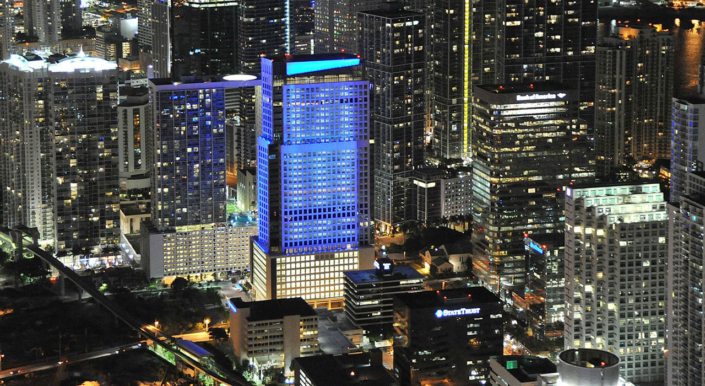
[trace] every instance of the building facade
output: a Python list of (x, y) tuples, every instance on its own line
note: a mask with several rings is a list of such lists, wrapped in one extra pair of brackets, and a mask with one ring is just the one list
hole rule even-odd
[(4, 169), (2, 176), (4, 185), (4, 221), (7, 226), (22, 225), (39, 228), (41, 242), (52, 245), (59, 254), (103, 256), (106, 249), (117, 244), (119, 236), (119, 215), (117, 115), (117, 66), (102, 59), (91, 57), (79, 52), (77, 56), (47, 59), (36, 55), (13, 56), (2, 64), (1, 92), (5, 95), (2, 102), (3, 115), (0, 119), (0, 129), (7, 140), (3, 141)]
[(688, 180), (676, 203), (669, 204), (668, 251), (668, 270), (666, 344), (666, 384), (677, 386), (705, 383), (705, 370), (702, 365), (703, 355), (700, 347), (703, 341), (703, 325), (705, 325), (702, 310), (703, 286), (703, 230), (705, 226), (705, 175), (701, 172), (685, 174)]
[(239, 2), (238, 39), (238, 56), (240, 63), (239, 72), (259, 75), (261, 70), (260, 65), (262, 56), (270, 56), (283, 55), (287, 53), (287, 43), (289, 39), (288, 16), (287, 12), (290, 0), (244, 0)]
[(149, 77), (161, 78), (169, 76), (171, 71), (171, 39), (170, 18), (171, 10), (170, 1), (148, 0), (138, 0), (138, 39), (140, 51), (140, 66)]
[(554, 3), (546, 0), (509, 0), (503, 3), (497, 2), (497, 30), (494, 48), (496, 54), (495, 71), (497, 84), (544, 82), (558, 82), (575, 91), (580, 105), (578, 117), (586, 121), (589, 138), (594, 137), (595, 65), (596, 61), (598, 1), (581, 1)]
[(335, 53), (357, 53), (358, 47), (357, 41), (358, 37), (358, 12), (376, 9), (377, 7), (385, 1), (379, 0), (323, 0), (315, 2), (315, 30), (314, 37), (316, 54)]
[(240, 361), (249, 360), (256, 370), (264, 368), (272, 368), (282, 369), (286, 376), (290, 374), (292, 361), (296, 358), (314, 355), (320, 352), (318, 338), (318, 316), (312, 307), (301, 298), (283, 299), (252, 302), (246, 302), (239, 298), (232, 298), (228, 304), (230, 313), (231, 339), (235, 354)]
[(391, 331), (393, 320), (393, 294), (416, 292), (424, 290), (424, 276), (417, 272), (413, 267), (405, 265), (395, 266), (391, 259), (375, 259), (375, 269), (371, 270), (349, 271), (345, 272), (344, 290), (345, 298), (344, 311), (348, 319), (357, 327), (381, 332), (387, 332)]
[(253, 241), (252, 280), (257, 299), (274, 299), (300, 296), (309, 301), (324, 299), (338, 299), (330, 307), (341, 307), (343, 294), (343, 271), (371, 268), (374, 250), (369, 247), (371, 240), (370, 194), (369, 82), (360, 78), (360, 58), (346, 54), (262, 58), (261, 131), (257, 144), (259, 237)]
[(374, 220), (384, 228), (389, 229), (404, 221), (414, 220), (415, 216), (405, 203), (408, 192), (411, 188), (409, 179), (415, 169), (422, 167), (424, 162), (424, 139), (426, 124), (426, 83), (425, 18), (423, 14), (401, 10), (401, 4), (388, 3), (375, 10), (365, 11), (358, 14), (358, 52), (363, 60), (364, 75), (374, 86), (372, 93), (372, 136), (374, 143)]
[(149, 98), (148, 91), (146, 88), (141, 90), (135, 90), (132, 95), (128, 95), (125, 101), (119, 104), (117, 109), (118, 127), (118, 149), (120, 170), (119, 170), (121, 178), (128, 178), (133, 175), (138, 174), (145, 174), (153, 162), (149, 158), (153, 153), (147, 150), (152, 143), (148, 129), (151, 125), (148, 122), (152, 117), (149, 104)]
[(705, 170), (702, 165), (705, 160), (705, 145), (698, 135), (700, 122), (705, 118), (705, 99), (697, 98), (682, 99), (673, 98), (672, 105), (671, 148), (671, 183), (670, 202), (679, 202), (680, 195), (686, 194), (688, 174)]
[(48, 119), (50, 105), (44, 90), (48, 89), (48, 63), (41, 57), (23, 57), (14, 55), (0, 64), (0, 132), (3, 140), (0, 144), (2, 159), (1, 178), (3, 187), (2, 198), (3, 226), (10, 228), (20, 225), (38, 229), (41, 243), (45, 245), (54, 243), (56, 235), (54, 219), (55, 211), (54, 200), (55, 178), (53, 153), (55, 145), (52, 128)]
[(218, 78), (207, 78), (206, 81), (173, 82), (169, 79), (150, 79), (151, 119), (149, 152), (152, 194), (151, 219), (149, 226), (141, 226), (142, 264), (152, 277), (182, 276), (219, 277), (249, 268), (249, 237), (257, 233), (256, 222), (249, 220), (240, 223), (227, 210), (226, 157), (226, 116), (225, 89), (259, 85), (257, 79), (235, 80), (222, 80)]
[(596, 100), (595, 147), (598, 175), (608, 177), (625, 165), (627, 154), (638, 160), (644, 157), (651, 158), (668, 158), (670, 153), (668, 130), (671, 117), (671, 98), (673, 94), (674, 61), (674, 37), (669, 31), (658, 31), (655, 26), (632, 27), (618, 26), (618, 35), (603, 39), (597, 48)]
[(528, 85), (496, 86), (477, 86), (474, 93), (473, 150), (473, 216), (474, 272), (483, 284), (504, 296), (510, 291), (523, 291), (525, 283), (524, 232), (534, 237), (562, 232), (564, 186), (594, 178), (594, 161), (590, 160), (587, 127), (584, 121), (578, 118), (579, 101), (577, 92), (552, 83), (537, 83)]
[(503, 350), (502, 313), (502, 304), (498, 298), (483, 287), (470, 287), (468, 288), (438, 291), (427, 291), (415, 293), (395, 295), (394, 302), (394, 370), (401, 384), (417, 386), (429, 384), (472, 385), (486, 384), (489, 380), (489, 361), (491, 356), (501, 355)]
[(666, 268), (668, 212), (658, 183), (625, 183), (620, 185), (598, 185), (570, 188), (566, 189), (565, 224), (565, 349), (595, 349), (607, 351), (619, 357), (621, 375), (632, 383), (664, 381), (664, 335), (666, 331)]
[(249, 221), (218, 224), (207, 224), (197, 227), (179, 227), (165, 231), (159, 231), (149, 222), (144, 222), (140, 228), (140, 234), (142, 246), (141, 253), (141, 264), (148, 278), (184, 277), (192, 278), (197, 281), (217, 279), (235, 273), (241, 273), (250, 269), (250, 239), (258, 234), (257, 222), (250, 220)]
[(472, 212), (472, 199), (473, 195), (472, 182), (472, 178), (470, 174), (467, 174), (454, 177), (445, 178), (441, 180), (441, 216), (449, 220), (452, 217), (462, 217), (464, 222), (466, 216), (471, 216)]
[(202, 75), (224, 75), (238, 73), (238, 29), (239, 19), (238, 12), (239, 2), (234, 0), (220, 0), (198, 1), (188, 0), (183, 2), (174, 2), (171, 11), (171, 69), (172, 77), (178, 79), (184, 76)]

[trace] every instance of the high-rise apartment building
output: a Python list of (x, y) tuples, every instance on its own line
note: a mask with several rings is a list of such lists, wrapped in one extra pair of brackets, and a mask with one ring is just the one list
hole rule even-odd
[(357, 41), (358, 37), (357, 16), (358, 12), (376, 9), (385, 0), (323, 0), (315, 2), (315, 33), (314, 37), (315, 45), (315, 53), (319, 54), (339, 52), (350, 53), (357, 53), (358, 47)]
[(40, 234), (40, 242), (44, 245), (53, 244), (55, 239), (54, 206), (54, 148), (53, 129), (48, 118), (50, 112), (46, 92), (48, 88), (48, 64), (43, 58), (34, 56), (24, 57), (13, 55), (8, 59), (0, 64), (0, 134), (3, 139), (0, 143), (2, 158), (2, 198), (3, 226), (10, 227), (21, 225), (37, 228)]
[(50, 48), (56, 47), (61, 39), (61, 0), (35, 0), (24, 3), (25, 31), (28, 35), (36, 37), (42, 46)]
[(253, 240), (252, 279), (256, 299), (271, 299), (299, 297), (331, 307), (341, 307), (343, 294), (343, 271), (371, 268), (374, 252), (371, 248), (370, 186), (369, 82), (361, 78), (360, 57), (348, 54), (321, 55), (262, 58), (261, 131), (257, 144), (259, 237)]
[(491, 86), (476, 86), (474, 93), (473, 140), (473, 216), (474, 272), (484, 284), (496, 292), (503, 290), (523, 291), (525, 274), (524, 232), (533, 237), (562, 232), (564, 186), (594, 178), (594, 161), (590, 161), (586, 123), (578, 117), (578, 93), (559, 84), (545, 82), (523, 85)]
[(0, 130), (3, 134), (3, 154), (5, 158), (2, 179), (5, 188), (3, 207), (5, 225), (10, 226), (23, 225), (38, 228), (42, 241), (53, 245), (57, 252), (100, 255), (105, 248), (117, 244), (119, 236), (119, 216), (117, 114), (117, 65), (101, 59), (87, 56), (81, 52), (73, 57), (48, 60), (35, 55), (25, 57), (13, 56), (2, 64), (0, 85), (2, 113)]
[(63, 59), (49, 66), (49, 96), (50, 112), (48, 117), (54, 128), (56, 185), (55, 189), (57, 251), (65, 250), (84, 253), (100, 253), (106, 247), (117, 245), (119, 238), (120, 221), (119, 212), (119, 185), (117, 105), (118, 95), (117, 64), (98, 58), (86, 56), (82, 51), (76, 56)]
[(66, 39), (78, 37), (82, 31), (83, 23), (83, 10), (81, 7), (82, 0), (60, 0), (61, 18), (61, 35), (62, 39)]
[(315, 39), (314, 41), (315, 27), (315, 23), (314, 0), (288, 0), (287, 4), (288, 8), (287, 37), (287, 53), (294, 55), (306, 55), (314, 53)]
[(670, 143), (669, 131), (671, 116), (671, 99), (673, 92), (674, 62), (674, 36), (667, 31), (660, 31), (651, 26), (631, 27), (618, 26), (618, 36), (606, 38), (597, 46), (597, 63), (595, 108), (597, 113), (595, 117), (595, 152), (597, 163), (597, 175), (604, 177), (609, 177), (625, 165), (627, 154), (638, 160), (645, 158), (668, 158)]
[(238, 35), (239, 42), (238, 47), (238, 55), (240, 63), (240, 72), (248, 74), (259, 74), (261, 57), (283, 55), (287, 53), (287, 43), (289, 39), (288, 30), (288, 20), (289, 0), (241, 0), (239, 8)]
[(150, 0), (138, 0), (138, 38), (140, 49), (140, 65), (144, 72), (152, 78), (169, 77), (171, 69), (171, 47), (170, 14), (171, 12), (170, 1)]
[(395, 295), (393, 320), (395, 332), (394, 341), (394, 370), (401, 385), (422, 385), (433, 384), (464, 385), (486, 385), (490, 378), (489, 357), (502, 354), (503, 348), (502, 340), (503, 334), (501, 321), (503, 316), (501, 300), (481, 286), (465, 288), (439, 291), (427, 291)]
[(466, 1), (438, 0), (433, 3), (430, 19), (432, 31), (430, 52), (432, 63), (432, 73), (430, 80), (432, 85), (431, 106), (430, 112), (433, 126), (433, 146), (436, 157), (449, 158), (469, 158), (471, 149), (471, 129), (470, 125), (472, 89), (471, 74), (471, 31), (469, 27), (471, 22), (472, 4)]
[(234, 0), (220, 0), (198, 1), (189, 0), (182, 2), (174, 2), (171, 8), (171, 72), (173, 78), (179, 79), (183, 76), (202, 75), (224, 75), (237, 73), (238, 64), (238, 14), (239, 2)]
[(227, 212), (225, 102), (225, 88), (253, 87), (259, 83), (255, 80), (230, 81), (222, 80), (173, 82), (168, 78), (150, 80), (153, 147), (147, 150), (151, 151), (152, 205), (151, 225), (141, 227), (143, 264), (151, 277), (196, 275), (202, 278), (228, 274), (234, 271), (248, 269), (249, 237), (256, 233), (256, 225), (248, 219), (242, 223)]
[(152, 161), (146, 158), (152, 154), (147, 150), (150, 139), (147, 130), (149, 126), (147, 120), (153, 116), (149, 110), (149, 96), (145, 87), (142, 90), (136, 89), (132, 91), (132, 95), (128, 95), (125, 101), (118, 105), (118, 121), (119, 143), (118, 142), (120, 171), (120, 175), (143, 174), (149, 170)]
[(565, 349), (589, 348), (608, 351), (619, 357), (621, 376), (635, 383), (664, 381), (664, 335), (666, 331), (666, 270), (668, 211), (658, 183), (625, 183), (617, 185), (588, 185), (566, 189), (565, 220)]
[(424, 47), (425, 37), (425, 18), (423, 14), (401, 10), (401, 4), (388, 3), (375, 10), (358, 13), (359, 34), (357, 51), (362, 57), (365, 78), (373, 84), (371, 103), (374, 146), (374, 219), (384, 227), (388, 229), (404, 221), (415, 220), (415, 214), (411, 212), (412, 206), (405, 203), (411, 175), (415, 169), (422, 167), (424, 162), (424, 139), (426, 124), (426, 60)]
[(690, 98), (672, 98), (671, 148), (671, 183), (670, 202), (679, 202), (680, 195), (686, 194), (688, 173), (704, 171), (703, 163), (705, 162), (705, 138), (699, 135), (699, 123), (705, 119), (705, 99), (697, 97)]
[(687, 180), (686, 187), (679, 196), (678, 201), (669, 205), (668, 250), (668, 270), (666, 344), (666, 384), (676, 386), (703, 384), (705, 380), (702, 346), (704, 337), (703, 328), (705, 321), (702, 302), (703, 296), (703, 257), (705, 218), (705, 174), (702, 172), (686, 173)]

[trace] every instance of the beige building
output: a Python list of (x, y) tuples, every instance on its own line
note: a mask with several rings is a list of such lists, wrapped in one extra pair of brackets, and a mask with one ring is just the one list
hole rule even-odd
[(312, 307), (301, 298), (280, 299), (255, 302), (246, 302), (239, 298), (234, 298), (229, 301), (231, 338), (235, 354), (240, 362), (247, 360), (258, 370), (273, 368), (283, 368), (285, 375), (289, 375), (292, 359), (300, 357), (315, 355), (319, 353), (318, 330), (318, 316)]

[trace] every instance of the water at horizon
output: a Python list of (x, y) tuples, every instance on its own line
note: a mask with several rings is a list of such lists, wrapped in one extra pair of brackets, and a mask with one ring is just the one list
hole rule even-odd
[[(698, 84), (699, 66), (702, 60), (705, 44), (705, 21), (692, 20), (695, 25), (693, 29), (687, 29), (676, 27), (672, 29), (675, 36), (675, 64), (676, 64), (674, 80), (674, 96), (681, 98), (696, 96), (698, 93)], [(600, 32), (602, 36), (607, 35), (609, 31), (603, 22), (600, 27)]]

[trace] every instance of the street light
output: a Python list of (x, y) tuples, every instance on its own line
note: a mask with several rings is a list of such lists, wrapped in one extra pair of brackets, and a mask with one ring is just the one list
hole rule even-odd
[(155, 320), (154, 325), (156, 329), (158, 329), (159, 323), (159, 321), (157, 320)]
[(209, 318), (205, 318), (204, 321), (205, 326), (205, 330), (208, 331), (208, 327), (211, 321)]

